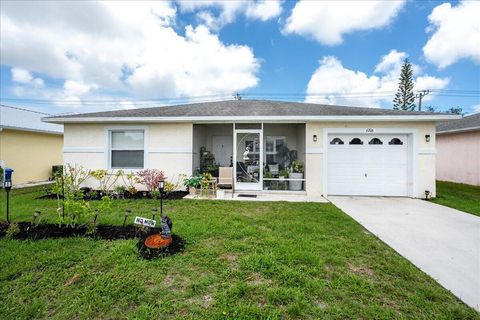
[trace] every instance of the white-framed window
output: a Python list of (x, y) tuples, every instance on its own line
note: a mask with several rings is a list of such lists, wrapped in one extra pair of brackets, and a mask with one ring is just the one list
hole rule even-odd
[(141, 129), (111, 129), (109, 132), (109, 167), (112, 169), (140, 169), (144, 168), (145, 163), (145, 130)]
[(273, 164), (278, 162), (277, 156), (278, 150), (279, 152), (280, 147), (286, 144), (286, 137), (284, 136), (267, 136), (265, 142), (265, 153), (266, 157), (265, 157), (267, 165), (268, 164)]

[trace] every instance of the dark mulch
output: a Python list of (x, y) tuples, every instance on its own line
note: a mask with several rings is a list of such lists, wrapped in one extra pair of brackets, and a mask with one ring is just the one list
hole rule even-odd
[[(111, 195), (113, 199), (140, 199), (153, 198), (148, 191), (143, 191), (132, 194), (127, 191), (120, 195)], [(95, 191), (88, 188), (84, 188), (84, 200), (101, 200), (103, 193), (99, 191)], [(174, 191), (163, 195), (163, 200), (177, 200), (181, 199), (189, 193), (186, 191)], [(57, 199), (57, 194), (46, 194), (39, 197), (36, 199)], [(62, 198), (61, 194), (59, 198)]]
[[(140, 238), (146, 233), (145, 229), (143, 228), (132, 225), (123, 226), (101, 225), (97, 226), (94, 233), (89, 231), (86, 225), (80, 225), (74, 227), (56, 224), (41, 224), (35, 225), (30, 222), (18, 222), (18, 232), (13, 235), (12, 239), (23, 240), (36, 240), (48, 238), (59, 238), (81, 236), (89, 237), (108, 240)], [(9, 224), (5, 222), (0, 222), (0, 237), (6, 236)], [(159, 232), (160, 228), (151, 228), (148, 232)]]
[[(124, 239), (130, 239), (139, 238), (137, 245), (140, 256), (147, 260), (162, 257), (184, 251), (185, 242), (180, 236), (172, 234), (172, 244), (166, 248), (158, 249), (150, 249), (145, 246), (144, 241), (149, 235), (160, 232), (161, 228), (145, 228), (129, 225), (125, 227), (121, 226), (101, 225), (97, 227), (94, 233), (89, 232), (88, 227), (83, 225), (74, 227), (68, 226), (60, 226), (57, 224), (44, 224), (34, 225), (29, 222), (18, 222), (18, 232), (14, 234), (12, 238), (18, 240), (38, 240), (47, 238), (82, 237), (89, 237), (97, 239), (111, 240)], [(10, 224), (6, 222), (0, 222), (0, 237), (5, 237)], [(168, 224), (171, 226), (171, 222)]]

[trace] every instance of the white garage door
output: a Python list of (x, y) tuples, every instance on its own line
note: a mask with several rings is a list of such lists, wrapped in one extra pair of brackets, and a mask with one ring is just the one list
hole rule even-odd
[(407, 135), (378, 135), (332, 134), (328, 136), (327, 173), (327, 194), (332, 195), (360, 195), (383, 196), (408, 196), (408, 142)]

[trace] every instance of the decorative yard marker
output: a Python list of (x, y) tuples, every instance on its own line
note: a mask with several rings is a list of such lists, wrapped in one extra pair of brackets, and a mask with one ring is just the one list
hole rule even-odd
[(9, 221), (9, 194), (12, 187), (12, 174), (14, 170), (10, 168), (5, 168), (5, 172), (4, 187), (7, 194), (6, 199), (6, 219), (8, 223)]
[(154, 220), (141, 217), (137, 216), (134, 221), (135, 224), (141, 225), (153, 228), (156, 224), (156, 221)]

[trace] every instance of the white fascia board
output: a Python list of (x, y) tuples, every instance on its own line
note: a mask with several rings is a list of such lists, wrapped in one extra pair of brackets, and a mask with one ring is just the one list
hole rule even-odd
[(214, 117), (93, 117), (59, 118), (43, 118), (42, 121), (52, 123), (93, 123), (97, 122), (106, 123), (145, 123), (168, 122), (184, 122), (203, 123), (207, 122), (212, 123), (239, 122), (307, 122), (311, 121), (334, 122), (339, 122), (350, 121), (354, 122), (373, 121), (439, 121), (459, 119), (462, 116), (454, 115), (419, 115), (385, 116), (380, 116), (273, 116), (269, 117), (261, 116), (250, 116), (232, 117), (228, 116)]
[(11, 130), (28, 132), (41, 133), (59, 135), (63, 135), (63, 131), (54, 131), (38, 129), (26, 128), (21, 127), (5, 126), (0, 126), (0, 131), (3, 129), (7, 129)]
[(480, 126), (476, 126), (478, 127), (471, 127), (459, 129), (446, 130), (442, 131), (437, 131), (436, 133), (437, 135), (450, 134), (460, 133), (476, 131), (480, 131)]

